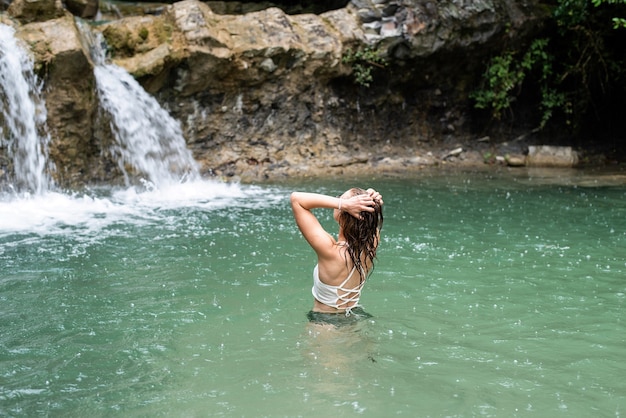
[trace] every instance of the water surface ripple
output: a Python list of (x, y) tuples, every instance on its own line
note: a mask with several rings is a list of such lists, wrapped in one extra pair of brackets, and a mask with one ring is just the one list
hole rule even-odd
[[(378, 264), (361, 301), (373, 318), (342, 328), (322, 327), (307, 323), (314, 256), (292, 222), (287, 196), (294, 188), (338, 194), (353, 183), (311, 182), (262, 186), (228, 186), (210, 183), (170, 191), (100, 190), (78, 195), (54, 194), (22, 198), (3, 196), (0, 200), (0, 416), (249, 416), (556, 416), (623, 416), (626, 405), (626, 331), (623, 318), (626, 301), (626, 186), (617, 184), (606, 186), (540, 179), (529, 175), (465, 174), (461, 175), (369, 180), (385, 197), (385, 223)], [(319, 212), (323, 222), (332, 228), (330, 213)]]

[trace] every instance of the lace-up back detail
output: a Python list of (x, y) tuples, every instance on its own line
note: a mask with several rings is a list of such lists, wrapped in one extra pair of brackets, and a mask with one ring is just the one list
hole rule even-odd
[(320, 302), (328, 306), (341, 310), (345, 310), (347, 316), (351, 315), (351, 309), (358, 307), (362, 289), (366, 280), (361, 281), (359, 285), (353, 288), (347, 288), (345, 287), (357, 269), (356, 266), (351, 270), (347, 278), (338, 286), (329, 285), (323, 282), (319, 278), (319, 268), (316, 264), (313, 274), (314, 284), (312, 290), (313, 296)]

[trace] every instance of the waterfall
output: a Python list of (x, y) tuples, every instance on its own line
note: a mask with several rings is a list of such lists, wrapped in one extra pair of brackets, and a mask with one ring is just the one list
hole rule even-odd
[(168, 114), (151, 95), (145, 92), (138, 82), (123, 69), (117, 66), (110, 65), (99, 65), (94, 69), (101, 108), (111, 116), (111, 126), (117, 143), (111, 150), (112, 154), (117, 157), (120, 167), (128, 179), (128, 174), (125, 168), (126, 163), (138, 172), (146, 175), (148, 180), (157, 187), (186, 179), (191, 179), (197, 176), (197, 165), (186, 145), (179, 123)]
[(144, 175), (151, 186), (157, 188), (183, 181), (194, 180), (199, 177), (197, 164), (187, 147), (180, 124), (163, 109), (155, 98), (148, 94), (136, 80), (121, 67), (106, 62), (105, 56), (104, 41), (100, 33), (93, 34), (80, 23), (84, 39), (89, 43), (89, 49), (95, 66), (94, 70), (101, 109), (109, 115), (111, 120), (111, 128), (115, 137), (115, 144), (111, 150), (129, 184), (129, 173), (125, 167), (129, 166), (140, 175)]
[(45, 132), (46, 112), (45, 104), (41, 96), (41, 86), (34, 73), (33, 62), (23, 49), (18, 45), (15, 36), (15, 30), (9, 26), (0, 23), (0, 147), (6, 147), (13, 164), (13, 188), (18, 191), (25, 191), (36, 194), (41, 194), (48, 189), (50, 181), (46, 173), (48, 136), (39, 132)]
[[(112, 153), (117, 157), (130, 187), (88, 187), (80, 191), (46, 190), (52, 184), (43, 173), (50, 170), (47, 152), (48, 138), (40, 136), (46, 118), (45, 107), (39, 96), (41, 88), (34, 75), (33, 65), (16, 45), (15, 32), (11, 27), (0, 24), (0, 152), (0, 177), (10, 176), (21, 189), (11, 183), (7, 187), (24, 193), (0, 193), (0, 239), (4, 239), (14, 247), (30, 240), (32, 235), (43, 236), (50, 234), (66, 237), (85, 236), (84, 249), (110, 232), (115, 235), (119, 225), (127, 224), (140, 229), (144, 225), (153, 225), (156, 218), (175, 219), (168, 211), (190, 208), (215, 209), (232, 207), (239, 200), (249, 205), (249, 196), (258, 196), (263, 205), (268, 201), (265, 191), (254, 188), (242, 188), (238, 185), (202, 179), (198, 172), (197, 165), (185, 143), (180, 125), (123, 69), (105, 62), (102, 36), (98, 37), (78, 20), (83, 49), (91, 54), (97, 84), (95, 88), (101, 103), (101, 114), (110, 124), (115, 137), (106, 143), (114, 143)], [(54, 243), (54, 256), (64, 257), (67, 251)], [(138, 176), (145, 187), (135, 187)], [(0, 243), (0, 260), (6, 246)], [(6, 161), (5, 154), (16, 161)], [(134, 184), (129, 184), (132, 176)]]

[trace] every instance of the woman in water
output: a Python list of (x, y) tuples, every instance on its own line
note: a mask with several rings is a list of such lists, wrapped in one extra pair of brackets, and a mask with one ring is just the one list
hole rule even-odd
[[(314, 298), (313, 308), (308, 317), (313, 321), (326, 321), (337, 314), (351, 315), (358, 304), (366, 279), (373, 269), (383, 221), (382, 207), (383, 203), (382, 196), (376, 190), (352, 188), (339, 197), (334, 197), (315, 193), (295, 192), (291, 193), (291, 204), (295, 220), (303, 236), (317, 254), (318, 261), (313, 273), (314, 282), (312, 291)], [(311, 210), (318, 208), (334, 209), (334, 218), (339, 226), (337, 239), (325, 231)]]

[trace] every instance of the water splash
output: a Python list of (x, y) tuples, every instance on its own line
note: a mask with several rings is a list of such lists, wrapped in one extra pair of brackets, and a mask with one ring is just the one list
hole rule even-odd
[(47, 163), (47, 148), (49, 140), (48, 135), (39, 133), (45, 131), (45, 126), (47, 115), (44, 101), (41, 96), (42, 85), (38, 81), (34, 73), (33, 62), (23, 49), (18, 45), (15, 36), (15, 30), (9, 26), (0, 23), (0, 110), (1, 114), (0, 123), (0, 147), (7, 147), (9, 156), (12, 158), (14, 175), (12, 187), (18, 191), (24, 191), (36, 194), (41, 194), (47, 190), (51, 181), (46, 173)]
[[(30, 234), (40, 237), (47, 236), (68, 236), (86, 243), (101, 239), (109, 234), (115, 234), (117, 228), (123, 225), (141, 226), (158, 223), (173, 221), (178, 217), (171, 217), (172, 211), (200, 210), (208, 213), (226, 209), (230, 212), (244, 208), (267, 208), (284, 202), (285, 196), (280, 191), (263, 187), (214, 182), (199, 180), (172, 185), (156, 190), (138, 192), (136, 188), (113, 189), (106, 187), (70, 194), (50, 191), (41, 195), (24, 198), (4, 198), (0, 194), (0, 239), (17, 234), (25, 234), (25, 239), (30, 240)], [(3, 251), (0, 245), (0, 256)]]

